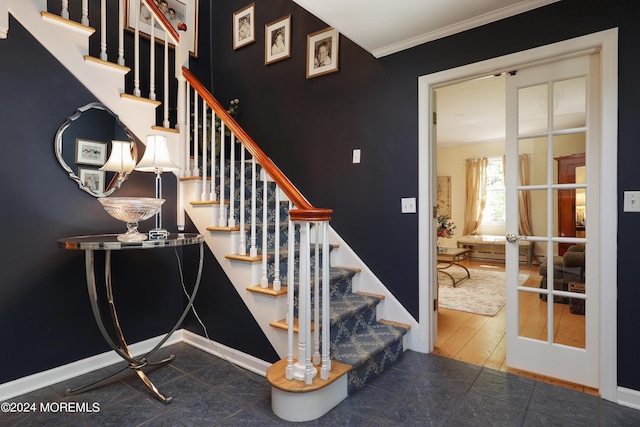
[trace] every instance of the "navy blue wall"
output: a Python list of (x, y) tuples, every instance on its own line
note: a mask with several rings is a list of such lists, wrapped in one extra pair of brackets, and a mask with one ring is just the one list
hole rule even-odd
[[(637, 142), (640, 131), (640, 87), (638, 83), (640, 28), (637, 24), (640, 8), (638, 2), (593, 0), (566, 0), (488, 25), (435, 41), (380, 59), (375, 58), (344, 37), (340, 38), (339, 72), (310, 79), (305, 79), (306, 36), (328, 26), (289, 0), (273, 0), (267, 3), (255, 2), (256, 42), (234, 51), (232, 47), (232, 14), (248, 4), (243, 0), (214, 1), (212, 35), (214, 56), (213, 93), (223, 104), (233, 98), (240, 98), (242, 109), (238, 120), (253, 138), (315, 206), (335, 209), (332, 225), (346, 241), (413, 315), (418, 317), (418, 215), (401, 215), (400, 198), (418, 195), (417, 133), (418, 129), (417, 80), (419, 76), (619, 26), (619, 191), (640, 188), (636, 162), (640, 155), (640, 146)], [(618, 220), (620, 230), (618, 264), (603, 267), (618, 270), (619, 384), (640, 390), (640, 341), (635, 330), (640, 293), (637, 276), (640, 253), (637, 248), (640, 231), (637, 218), (620, 210)], [(292, 15), (291, 58), (264, 66), (264, 25), (288, 14)], [(356, 166), (350, 162), (353, 148), (362, 149), (362, 163)]]
[[(125, 224), (110, 217), (94, 197), (79, 189), (58, 163), (54, 153), (54, 139), (58, 127), (80, 107), (97, 100), (12, 17), (8, 38), (0, 41), (0, 94), (0, 145), (3, 151), (0, 173), (0, 222), (3, 226), (3, 241), (0, 245), (0, 337), (4, 351), (0, 352), (0, 384), (110, 350), (95, 324), (87, 293), (84, 269), (84, 252), (57, 249), (56, 239), (76, 235), (124, 232)], [(132, 343), (160, 335), (169, 330), (182, 311), (184, 302), (175, 255), (172, 249), (113, 252), (113, 282), (117, 306), (126, 339)], [(197, 305), (213, 339), (266, 360), (276, 361), (277, 357), (266, 339), (213, 259), (208, 255)], [(155, 197), (155, 175), (135, 172), (115, 195)], [(163, 226), (176, 232), (176, 177), (171, 174), (163, 174), (163, 197), (167, 199), (163, 213)], [(188, 284), (194, 278), (196, 250), (186, 247), (184, 268)], [(139, 224), (142, 232), (154, 225), (152, 219)], [(224, 305), (219, 311), (206, 312), (208, 298), (214, 308)], [(223, 330), (214, 326), (230, 324), (234, 327)], [(194, 324), (191, 329), (202, 335), (202, 329)], [(208, 44), (205, 37), (204, 52), (207, 61)]]

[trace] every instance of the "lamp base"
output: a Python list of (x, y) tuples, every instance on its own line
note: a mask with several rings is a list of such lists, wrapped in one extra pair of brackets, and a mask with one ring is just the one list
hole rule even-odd
[(149, 233), (149, 239), (154, 240), (160, 240), (167, 239), (170, 234), (170, 232), (164, 229), (154, 228), (156, 229), (149, 230), (148, 235)]

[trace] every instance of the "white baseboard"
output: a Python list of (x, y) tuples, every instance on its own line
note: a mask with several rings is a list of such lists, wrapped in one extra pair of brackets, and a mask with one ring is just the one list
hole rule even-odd
[[(123, 360), (115, 351), (109, 351), (45, 371), (17, 379), (0, 385), (0, 402), (70, 379), (83, 374), (115, 364)], [(271, 364), (218, 343), (210, 342), (205, 338), (183, 329), (176, 331), (163, 347), (182, 342), (194, 346), (214, 355), (230, 361), (237, 365), (264, 376), (267, 369)], [(163, 339), (164, 335), (152, 338), (130, 345), (129, 349), (134, 356), (140, 355), (151, 350)]]
[(206, 338), (187, 330), (182, 330), (182, 341), (211, 354), (231, 362), (236, 365), (260, 375), (266, 377), (266, 371), (273, 364), (236, 350), (214, 341), (210, 341)]
[(635, 390), (621, 387), (617, 387), (617, 403), (624, 406), (640, 410), (640, 391)]

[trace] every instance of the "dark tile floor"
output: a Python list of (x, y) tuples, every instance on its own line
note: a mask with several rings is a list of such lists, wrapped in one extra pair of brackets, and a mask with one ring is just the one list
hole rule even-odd
[[(640, 412), (586, 394), (540, 382), (432, 355), (408, 351), (393, 367), (319, 419), (299, 424), (313, 426), (451, 426), (640, 426)], [(9, 400), (9, 403), (35, 403), (36, 411), (32, 413), (14, 414), (0, 411), (0, 426), (273, 426), (292, 425), (275, 416), (270, 410), (270, 387), (263, 377), (230, 365), (225, 361), (182, 342), (159, 351), (164, 354), (176, 354), (176, 359), (169, 365), (151, 372), (149, 376), (160, 390), (173, 398), (168, 406), (153, 398), (139, 380), (126, 371), (124, 376), (117, 376), (105, 385), (72, 397), (63, 396), (65, 388), (87, 384), (121, 368), (123, 364), (100, 370)], [(64, 410), (60, 402), (77, 402)]]

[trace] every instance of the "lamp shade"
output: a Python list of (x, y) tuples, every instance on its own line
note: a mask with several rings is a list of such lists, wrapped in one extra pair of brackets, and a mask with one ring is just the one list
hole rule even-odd
[(166, 142), (166, 137), (162, 135), (147, 135), (146, 149), (142, 158), (135, 168), (135, 170), (146, 172), (157, 172), (177, 170), (181, 169), (171, 160)]
[(131, 141), (123, 141), (113, 140), (111, 143), (111, 153), (106, 163), (102, 167), (98, 168), (103, 171), (108, 171), (119, 172), (125, 174), (131, 172), (136, 165), (132, 155), (131, 146)]

